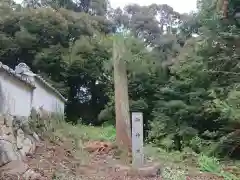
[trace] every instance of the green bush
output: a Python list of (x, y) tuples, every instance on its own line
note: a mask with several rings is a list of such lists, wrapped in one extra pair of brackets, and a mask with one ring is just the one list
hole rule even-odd
[(114, 109), (114, 107), (110, 107), (108, 106), (100, 112), (98, 116), (98, 120), (103, 124), (105, 123), (113, 125), (114, 124), (115, 124)]
[(191, 138), (190, 145), (190, 146), (194, 151), (200, 153), (203, 148), (203, 144), (204, 144), (202, 139), (200, 137), (196, 136), (192, 139)]

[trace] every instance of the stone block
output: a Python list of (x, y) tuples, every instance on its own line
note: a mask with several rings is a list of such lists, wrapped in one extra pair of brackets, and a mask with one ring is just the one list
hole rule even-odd
[(2, 127), (1, 125), (2, 134), (5, 135), (11, 135), (12, 133), (12, 128), (8, 127), (4, 125)]
[(0, 126), (0, 135), (2, 138), (3, 139), (9, 141), (13, 143), (16, 141), (14, 136), (13, 133), (12, 128), (10, 127), (5, 126), (7, 125), (4, 125)]
[(22, 149), (20, 151), (22, 152), (20, 153), (24, 155), (31, 152), (33, 147), (32, 141), (28, 138), (25, 138), (22, 143)]
[(1, 136), (0, 139), (0, 166), (4, 166), (3, 165), (15, 160), (18, 160), (19, 159), (12, 143), (3, 139), (2, 138)]
[(4, 116), (5, 121), (6, 125), (6, 126), (11, 127), (12, 127), (13, 117), (12, 116), (7, 114), (7, 115)]
[(14, 144), (15, 143), (16, 145), (16, 140), (14, 136), (12, 134), (8, 135), (4, 134), (2, 136), (3, 139), (10, 142)]
[[(10, 162), (11, 161), (8, 156), (6, 152), (0, 152), (1, 153), (0, 158), (0, 167), (1, 167), (6, 164)], [(1, 148), (0, 151), (2, 151)]]
[(21, 129), (18, 129), (17, 132), (17, 140), (16, 144), (17, 142), (17, 147), (18, 149), (22, 149), (23, 147), (23, 142), (25, 138), (24, 133)]

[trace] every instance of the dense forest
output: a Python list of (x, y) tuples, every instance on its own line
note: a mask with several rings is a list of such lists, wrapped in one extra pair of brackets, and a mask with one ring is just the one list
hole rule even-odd
[[(180, 14), (171, 7), (164, 4), (154, 4), (147, 6), (129, 5), (122, 9), (113, 9), (107, 0), (24, 0), (22, 4), (17, 4), (11, 0), (0, 0), (0, 61), (12, 67), (23, 61), (35, 72), (40, 74), (51, 82), (68, 100), (66, 107), (67, 120), (75, 123), (80, 122), (88, 124), (99, 125), (106, 123), (114, 123), (114, 101), (112, 57), (112, 41), (114, 36), (119, 35), (123, 38), (128, 51), (123, 57), (127, 64), (130, 104), (132, 110), (140, 110), (144, 112), (146, 140), (168, 150), (182, 150), (190, 148), (197, 152), (204, 152), (216, 156), (238, 158), (240, 150), (240, 48), (240, 25), (236, 19), (222, 19), (221, 0), (198, 0), (197, 11), (189, 14)], [(237, 0), (230, 0), (230, 13), (233, 7)]]

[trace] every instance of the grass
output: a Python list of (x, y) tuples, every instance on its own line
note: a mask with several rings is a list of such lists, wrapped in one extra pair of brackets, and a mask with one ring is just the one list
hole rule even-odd
[(65, 138), (67, 137), (79, 140), (86, 141), (90, 140), (95, 141), (111, 141), (111, 142), (115, 141), (115, 130), (114, 128), (110, 126), (102, 127), (95, 127), (91, 126), (79, 125), (74, 126), (70, 124), (66, 123), (63, 124), (63, 125), (54, 132), (54, 134), (60, 137)]
[(161, 148), (155, 147), (151, 145), (147, 145), (145, 148), (145, 152), (147, 156), (155, 157), (153, 158), (164, 163), (164, 165), (173, 167), (176, 166), (178, 166), (177, 167), (181, 165), (182, 169), (186, 169), (184, 167), (188, 165), (191, 166), (196, 166), (197, 164), (197, 157), (198, 155), (189, 149), (190, 150), (185, 150), (184, 152), (174, 151), (168, 152), (165, 150)]
[[(203, 154), (197, 154), (190, 150), (189, 149), (182, 152), (168, 152), (160, 148), (157, 148), (149, 145), (145, 147), (145, 151), (147, 155), (153, 157), (158, 161), (162, 162), (164, 166), (163, 171), (163, 178), (167, 180), (181, 180), (186, 179), (187, 174), (192, 174), (199, 173), (199, 171), (204, 172), (208, 172), (215, 175), (222, 177), (226, 180), (236, 180), (240, 179), (237, 177), (233, 174), (232, 173), (225, 170), (228, 165), (228, 164), (221, 163), (217, 158), (213, 157), (209, 157)], [(234, 167), (239, 170), (238, 164), (232, 167)]]
[(145, 148), (145, 155), (149, 157), (153, 157), (153, 159), (161, 163), (163, 169), (162, 170), (162, 175), (164, 180), (186, 180), (186, 177), (188, 168), (186, 164), (184, 163), (183, 162), (183, 153), (179, 152), (168, 152), (163, 149), (155, 147), (151, 145), (147, 145)]
[[(160, 161), (164, 168), (163, 168), (162, 172), (164, 180), (185, 180), (188, 173), (196, 172), (196, 173), (200, 171), (205, 172), (209, 172), (223, 177), (227, 180), (235, 180), (239, 179), (232, 174), (223, 170), (225, 166), (222, 166), (218, 159), (212, 157), (208, 157), (202, 154), (200, 156), (189, 149), (182, 152), (168, 152), (160, 148), (154, 147), (150, 145), (145, 145), (145, 156), (149, 157), (153, 157), (154, 161)], [(102, 141), (115, 142), (115, 138), (116, 134), (114, 126), (109, 126), (95, 127), (91, 126), (79, 125), (74, 126), (70, 124), (66, 123), (62, 123), (59, 127), (55, 129), (55, 130), (50, 137), (53, 141), (57, 141), (58, 139), (62, 139), (62, 141), (67, 141), (71, 140), (73, 149), (75, 149), (74, 154), (77, 159), (81, 159), (81, 162), (85, 163), (89, 162), (88, 156), (89, 154), (83, 150), (83, 143), (87, 141)], [(55, 179), (65, 179), (59, 177), (65, 175), (58, 174)]]

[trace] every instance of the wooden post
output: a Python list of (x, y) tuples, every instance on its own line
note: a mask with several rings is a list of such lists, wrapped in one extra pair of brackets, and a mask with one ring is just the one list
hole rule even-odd
[(144, 159), (143, 144), (143, 114), (140, 112), (132, 112), (132, 159), (133, 157), (132, 162), (133, 168), (139, 168), (143, 167), (144, 163)]
[(114, 79), (115, 99), (115, 103), (116, 125), (116, 140), (118, 145), (123, 147), (123, 148), (127, 149), (131, 148), (131, 133), (129, 108), (128, 87), (127, 74), (126, 65), (124, 59), (121, 57), (125, 54), (124, 40), (120, 39), (114, 39), (113, 42), (113, 53), (114, 75)]

